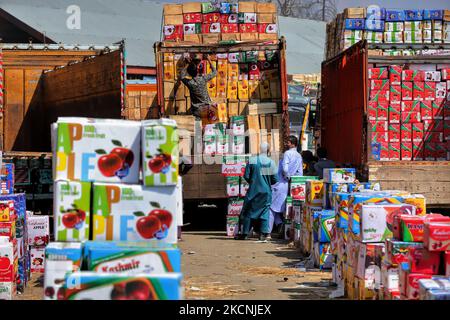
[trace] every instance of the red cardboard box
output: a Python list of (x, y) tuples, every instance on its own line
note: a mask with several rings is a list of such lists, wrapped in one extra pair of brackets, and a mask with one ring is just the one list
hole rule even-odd
[(381, 143), (380, 141), (380, 159), (381, 161), (385, 161), (389, 160), (389, 142), (385, 141), (387, 142), (382, 141)]
[(388, 132), (372, 132), (371, 135), (371, 141), (373, 142), (377, 142), (379, 143), (384, 142), (388, 142), (389, 140)]
[(400, 160), (400, 142), (390, 142), (389, 145), (389, 159), (392, 160)]
[(202, 14), (200, 13), (187, 13), (183, 14), (183, 23), (187, 24), (194, 23), (202, 23)]
[(400, 123), (401, 117), (401, 109), (400, 105), (396, 104), (389, 106), (389, 123), (395, 124), (396, 123)]
[(237, 22), (236, 24), (221, 24), (221, 32), (224, 33), (239, 33), (239, 30)]
[(443, 105), (444, 113), (444, 119), (450, 119), (450, 101), (446, 101), (445, 103), (444, 101), (444, 107)]
[(370, 80), (371, 87), (370, 88), (371, 90), (380, 91), (385, 91), (389, 89), (389, 85), (390, 85), (389, 79), (373, 79), (375, 80)]
[(257, 25), (258, 29), (258, 33), (262, 33), (273, 34), (278, 32), (277, 24), (270, 24), (262, 23), (264, 24), (259, 24)]
[(420, 104), (421, 108), (420, 113), (421, 111), (421, 119), (426, 120), (430, 120), (433, 118), (432, 103), (431, 101), (421, 101)]
[(402, 71), (402, 66), (394, 65), (393, 65), (389, 67), (389, 77), (391, 85), (401, 85)]
[(444, 110), (445, 100), (443, 99), (436, 99), (433, 101), (431, 101), (431, 104), (433, 119), (444, 119)]
[(223, 24), (237, 24), (238, 22), (238, 15), (236, 14), (221, 14), (220, 19), (220, 23)]
[(221, 28), (220, 23), (216, 22), (218, 23), (214, 23), (208, 24), (206, 23), (202, 24), (202, 33), (206, 34), (213, 33), (219, 33), (221, 32)]
[(424, 81), (424, 71), (418, 70), (403, 70), (402, 73), (402, 81)]
[(383, 120), (369, 120), (369, 122), (373, 132), (387, 132), (388, 130), (388, 122)]
[(388, 103), (384, 101), (369, 101), (368, 112), (369, 121), (370, 120), (388, 120)]
[(421, 101), (414, 101), (416, 100), (412, 101), (411, 106), (411, 110), (412, 112), (416, 112), (420, 113), (421, 111)]
[(417, 81), (413, 82), (413, 100), (417, 100), (421, 101), (425, 100), (425, 83), (422, 81)]
[(411, 142), (412, 140), (412, 124), (410, 123), (402, 123), (401, 126), (401, 141)]
[(435, 149), (436, 151), (435, 143), (431, 142), (424, 142), (423, 155), (424, 160), (431, 161), (435, 161)]
[(424, 136), (424, 127), (423, 123), (412, 123), (411, 126), (412, 124), (411, 130), (412, 128), (412, 140), (415, 141), (422, 141)]
[(424, 247), (431, 251), (447, 251), (450, 247), (450, 222), (426, 222), (424, 230)]
[(220, 13), (205, 13), (207, 14), (203, 14), (203, 17), (202, 22), (205, 24), (219, 23), (220, 21)]
[(402, 139), (401, 146), (401, 160), (412, 160), (412, 142), (410, 141), (403, 141)]
[(444, 142), (443, 136), (443, 132), (439, 132), (429, 131), (424, 133), (424, 139), (425, 143), (433, 143)]
[(242, 33), (256, 33), (258, 32), (257, 25), (258, 24), (239, 24), (239, 32)]
[(163, 29), (164, 37), (165, 40), (183, 40), (183, 25), (165, 25)]
[(412, 100), (413, 96), (413, 83), (411, 82), (407, 82), (403, 81), (401, 85), (402, 90), (401, 94), (403, 102), (404, 101), (408, 101)]
[(433, 82), (427, 81), (425, 82), (424, 83), (424, 100), (431, 100), (429, 101), (435, 100), (436, 88), (436, 82)]
[(450, 251), (446, 251), (445, 254), (444, 263), (445, 261), (445, 276), (450, 277)]
[(412, 160), (418, 161), (422, 161), (424, 159), (423, 156), (423, 147), (424, 149), (423, 141), (413, 141), (413, 149)]
[(369, 79), (388, 79), (388, 70), (386, 67), (382, 67), (380, 68), (369, 68), (368, 71)]
[(400, 104), (401, 102), (401, 85), (391, 85), (390, 88), (390, 103), (393, 104)]
[(389, 141), (392, 142), (399, 142), (401, 137), (400, 128), (400, 124), (398, 124), (390, 123), (388, 126), (388, 131)]
[(413, 103), (413, 101), (402, 101), (401, 104), (401, 111), (404, 112), (408, 112), (412, 111)]
[(419, 112), (414, 112), (410, 111), (412, 112), (401, 112), (401, 119), (402, 123), (415, 123), (420, 122), (421, 116)]
[(389, 102), (389, 90), (371, 90), (370, 93), (370, 100), (384, 103)]
[(435, 157), (437, 161), (443, 161), (447, 160), (447, 143), (445, 142), (440, 142), (435, 144)]
[(407, 299), (412, 300), (418, 300), (419, 298), (419, 282), (417, 282), (421, 279), (431, 279), (432, 275), (427, 274), (415, 273), (410, 273), (408, 272), (406, 276), (406, 295)]
[(400, 226), (401, 230), (400, 232), (402, 236), (402, 241), (409, 242), (423, 242), (423, 230), (425, 218), (424, 216), (408, 215), (403, 215), (400, 220)]
[(444, 120), (440, 119), (434, 119), (432, 120), (426, 120), (427, 122), (427, 130), (425, 131), (442, 132), (444, 129)]

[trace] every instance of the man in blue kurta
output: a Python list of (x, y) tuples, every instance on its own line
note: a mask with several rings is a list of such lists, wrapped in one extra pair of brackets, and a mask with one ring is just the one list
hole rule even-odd
[(250, 158), (245, 170), (244, 178), (249, 184), (249, 188), (244, 199), (244, 203), (240, 218), (240, 225), (241, 233), (234, 239), (241, 240), (245, 240), (249, 234), (252, 222), (256, 221), (260, 223), (261, 235), (261, 240), (265, 240), (269, 233), (269, 225), (270, 207), (272, 199), (272, 193), (271, 186), (277, 182), (276, 171), (276, 167), (274, 161), (267, 156), (269, 147), (268, 143), (262, 143), (260, 147), (261, 151), (259, 155)]
[(284, 154), (282, 159), (279, 164), (278, 177), (278, 181), (272, 188), (272, 203), (270, 208), (269, 231), (271, 234), (274, 224), (281, 227), (283, 222), (282, 217), (286, 207), (286, 199), (289, 192), (289, 181), (292, 176), (303, 176), (303, 166), (301, 154), (297, 151), (298, 139), (294, 136), (289, 136), (287, 143), (288, 150)]

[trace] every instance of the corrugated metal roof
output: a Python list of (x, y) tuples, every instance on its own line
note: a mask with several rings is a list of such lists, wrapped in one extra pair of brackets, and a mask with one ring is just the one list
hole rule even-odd
[[(162, 3), (148, 0), (6, 0), (0, 0), (0, 7), (15, 17), (58, 43), (90, 45), (110, 45), (125, 38), (127, 54), (127, 64), (135, 66), (154, 66), (153, 43), (161, 38)], [(281, 17), (279, 23), (281, 34), (285, 36), (287, 41), (287, 55), (288, 73), (313, 73), (320, 72), (320, 66), (323, 58), (325, 39), (325, 23), (316, 21)], [(65, 12), (70, 5), (78, 5), (81, 10), (81, 27), (78, 31), (67, 28), (66, 22), (70, 14)]]

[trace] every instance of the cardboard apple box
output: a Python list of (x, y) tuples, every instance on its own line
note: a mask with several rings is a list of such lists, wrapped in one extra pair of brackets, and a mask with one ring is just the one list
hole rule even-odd
[(239, 177), (231, 176), (229, 177), (227, 177), (227, 196), (230, 197), (235, 197), (239, 196)]
[(400, 160), (401, 156), (400, 155), (400, 142), (390, 142), (389, 145), (389, 160)]
[(142, 159), (143, 177), (144, 186), (172, 186), (177, 184), (178, 178), (179, 148), (179, 139), (177, 125), (175, 120), (167, 119), (159, 119), (157, 120), (147, 120), (142, 122), (142, 149), (143, 155)]
[(370, 79), (388, 79), (389, 75), (388, 70), (386, 67), (382, 67), (380, 68), (369, 68), (368, 72), (369, 78)]
[(176, 186), (152, 187), (145, 187), (138, 185), (110, 184), (98, 183), (94, 183), (93, 188), (93, 201), (92, 205), (93, 225), (93, 240), (99, 240), (142, 241), (151, 241), (155, 243), (168, 244), (177, 243), (177, 227), (176, 222), (178, 194), (176, 191)]
[(43, 273), (44, 272), (45, 260), (45, 248), (41, 247), (31, 247), (30, 250), (31, 272), (39, 273)]
[(63, 292), (60, 300), (83, 300), (87, 299), (92, 300), (178, 300), (183, 299), (181, 279), (182, 281), (182, 275), (178, 273), (151, 274), (145, 273), (132, 274), (128, 273), (101, 273), (85, 271), (68, 274), (65, 278)]
[(408, 101), (413, 100), (413, 83), (409, 81), (403, 81), (401, 85), (402, 90), (401, 94), (403, 102), (404, 101)]
[(49, 216), (44, 215), (40, 216), (36, 215), (31, 215), (27, 217), (27, 229), (28, 245), (33, 246), (46, 246), (49, 242), (50, 235), (49, 220)]
[(54, 197), (53, 201), (54, 219), (54, 232), (56, 241), (83, 241), (89, 239), (90, 222), (91, 218), (90, 210), (91, 190), (91, 183), (59, 180), (54, 183)]
[(389, 107), (389, 123), (394, 124), (398, 124), (400, 123), (401, 115), (401, 108), (399, 104), (391, 104)]
[(127, 183), (138, 183), (139, 177), (140, 144), (141, 140), (140, 134), (141, 128), (141, 122), (122, 120), (77, 118), (58, 118), (55, 131), (53, 131), (54, 138), (53, 152), (56, 159), (54, 176), (55, 180), (93, 181)]
[(391, 124), (390, 122), (388, 129), (389, 142), (399, 142), (401, 138), (401, 133), (400, 128), (401, 128), (400, 124), (394, 124), (396, 123)]
[(0, 237), (0, 282), (9, 282), (14, 283), (16, 278), (15, 265), (15, 258), (17, 251), (17, 241), (11, 241), (6, 237)]

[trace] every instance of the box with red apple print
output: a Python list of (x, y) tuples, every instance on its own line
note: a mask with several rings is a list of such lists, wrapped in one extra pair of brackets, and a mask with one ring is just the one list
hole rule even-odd
[(433, 119), (432, 102), (433, 101), (422, 101), (420, 102), (421, 108), (420, 112), (421, 114), (421, 119), (424, 120), (429, 120)]
[(380, 68), (370, 68), (368, 69), (368, 73), (369, 79), (388, 79), (389, 77), (388, 69), (386, 67), (382, 67)]
[(424, 100), (432, 101), (435, 100), (436, 84), (436, 82), (433, 82), (428, 81), (424, 82)]
[(46, 246), (49, 242), (50, 235), (49, 220), (49, 216), (45, 215), (27, 215), (27, 231), (28, 245), (33, 246)]
[(206, 13), (208, 14), (203, 14), (202, 21), (202, 23), (206, 24), (210, 24), (217, 23), (220, 21), (220, 13)]
[(388, 120), (388, 113), (389, 103), (386, 101), (369, 101), (368, 112), (369, 121), (370, 120)]
[(370, 99), (371, 101), (375, 101), (383, 103), (389, 103), (390, 99), (390, 92), (387, 88), (386, 90), (371, 90), (370, 93)]
[(53, 201), (54, 219), (54, 232), (56, 241), (68, 242), (73, 241), (82, 241), (89, 240), (89, 235), (91, 215), (90, 212), (91, 190), (91, 183), (85, 182), (80, 182), (64, 180), (59, 180), (54, 182), (54, 197)]
[(166, 244), (173, 244), (177, 242), (177, 227), (176, 223), (177, 205), (179, 195), (175, 186), (153, 187), (145, 187), (137, 185), (93, 183), (93, 202), (92, 206), (93, 224), (93, 240), (140, 241), (151, 241), (155, 243)]
[(260, 33), (275, 34), (279, 31), (278, 30), (277, 24), (258, 24), (258, 32)]
[(387, 132), (388, 130), (388, 121), (380, 120), (369, 120), (369, 125), (372, 132)]
[(420, 122), (421, 118), (421, 116), (420, 112), (415, 112), (411, 111), (409, 112), (402, 112), (401, 115), (401, 119), (402, 123), (416, 123)]
[(31, 272), (38, 273), (44, 273), (45, 259), (45, 247), (32, 247), (30, 248), (30, 252), (31, 268), (30, 266)]
[(401, 119), (401, 106), (398, 104), (391, 104), (389, 107), (389, 123), (394, 124), (399, 124)]
[(401, 156), (400, 151), (400, 146), (401, 148), (400, 142), (389, 142), (389, 159), (392, 160), (400, 160)]
[(412, 99), (421, 101), (425, 100), (425, 83), (422, 81), (414, 81), (413, 84), (413, 95)]
[(16, 277), (17, 253), (17, 240), (10, 241), (6, 238), (0, 238), (0, 282), (5, 282), (12, 283), (15, 281)]
[(306, 197), (306, 181), (311, 180), (317, 180), (317, 177), (297, 176), (293, 176), (292, 178), (291, 176), (290, 187), (290, 196), (291, 196), (293, 200), (300, 200), (305, 201)]
[(420, 70), (403, 70), (402, 73), (402, 81), (424, 81), (424, 71)]
[(429, 161), (434, 161), (436, 160), (435, 156), (436, 150), (436, 146), (434, 142), (424, 142), (423, 151), (423, 159)]
[(202, 14), (200, 13), (187, 13), (183, 14), (183, 23), (186, 24), (198, 23), (202, 23)]
[(445, 141), (450, 141), (450, 121), (449, 119), (445, 119), (443, 123), (444, 124), (443, 137)]
[(389, 79), (372, 79), (374, 80), (370, 80), (370, 88), (371, 90), (380, 91), (385, 91), (389, 90), (390, 84), (390, 83)]
[(411, 82), (403, 81), (401, 85), (402, 90), (401, 94), (403, 102), (404, 101), (408, 101), (413, 100), (413, 82)]
[(403, 70), (402, 66), (397, 65), (393, 65), (389, 67), (389, 78), (391, 85), (401, 85), (402, 71)]
[(401, 136), (400, 141), (406, 141), (411, 142), (412, 140), (412, 124), (410, 123), (402, 123), (401, 126)]
[(424, 127), (423, 123), (413, 123), (411, 124), (412, 136), (412, 140), (415, 141), (422, 141), (424, 136)]
[(93, 181), (125, 183), (139, 183), (139, 168), (141, 136), (141, 123), (136, 121), (101, 119), (75, 118), (58, 118), (52, 130), (54, 144), (53, 149), (55, 160), (55, 167), (54, 180)]
[(431, 106), (433, 119), (444, 119), (444, 105), (446, 101), (443, 99), (436, 99), (433, 101), (431, 101)]
[(223, 24), (222, 22), (221, 27), (221, 32), (224, 33), (238, 33), (239, 31), (238, 24)]
[(381, 161), (385, 161), (389, 160), (389, 142), (387, 141), (381, 141), (380, 144), (380, 159)]
[(183, 40), (183, 25), (165, 25), (163, 29), (164, 39), (165, 40), (177, 40), (179, 41)]
[(249, 23), (242, 23), (240, 24), (239, 25), (239, 32), (242, 33), (258, 33), (258, 28), (256, 22), (255, 24)]
[(402, 139), (401, 146), (401, 160), (412, 160), (413, 156), (413, 146), (411, 141), (406, 141), (408, 140), (403, 141)]
[(390, 103), (393, 104), (400, 104), (402, 99), (401, 94), (401, 85), (390, 85)]
[(447, 143), (445, 142), (437, 142), (435, 145), (435, 157), (437, 161), (443, 161), (447, 160), (448, 156), (447, 151)]
[(58, 300), (147, 300), (179, 300), (183, 299), (182, 280), (182, 273), (171, 273), (157, 274), (139, 273), (135, 274), (127, 273), (101, 273), (84, 271), (80, 271), (65, 275), (64, 284), (58, 294)]
[(178, 145), (179, 139), (176, 121), (171, 119), (160, 119), (156, 120), (147, 120), (142, 122), (142, 149), (143, 155), (142, 159), (143, 177), (144, 186), (155, 186), (176, 185), (178, 181), (178, 176), (179, 150)]
[(237, 24), (238, 22), (238, 18), (237, 14), (221, 14), (219, 23), (220, 22), (222, 24)]
[(401, 126), (400, 124), (390, 123), (388, 127), (389, 128), (388, 133), (390, 143), (391, 142), (399, 142), (401, 138)]
[(220, 33), (221, 31), (221, 24), (217, 22), (215, 23), (206, 23), (202, 24), (202, 32), (203, 34), (216, 33)]

